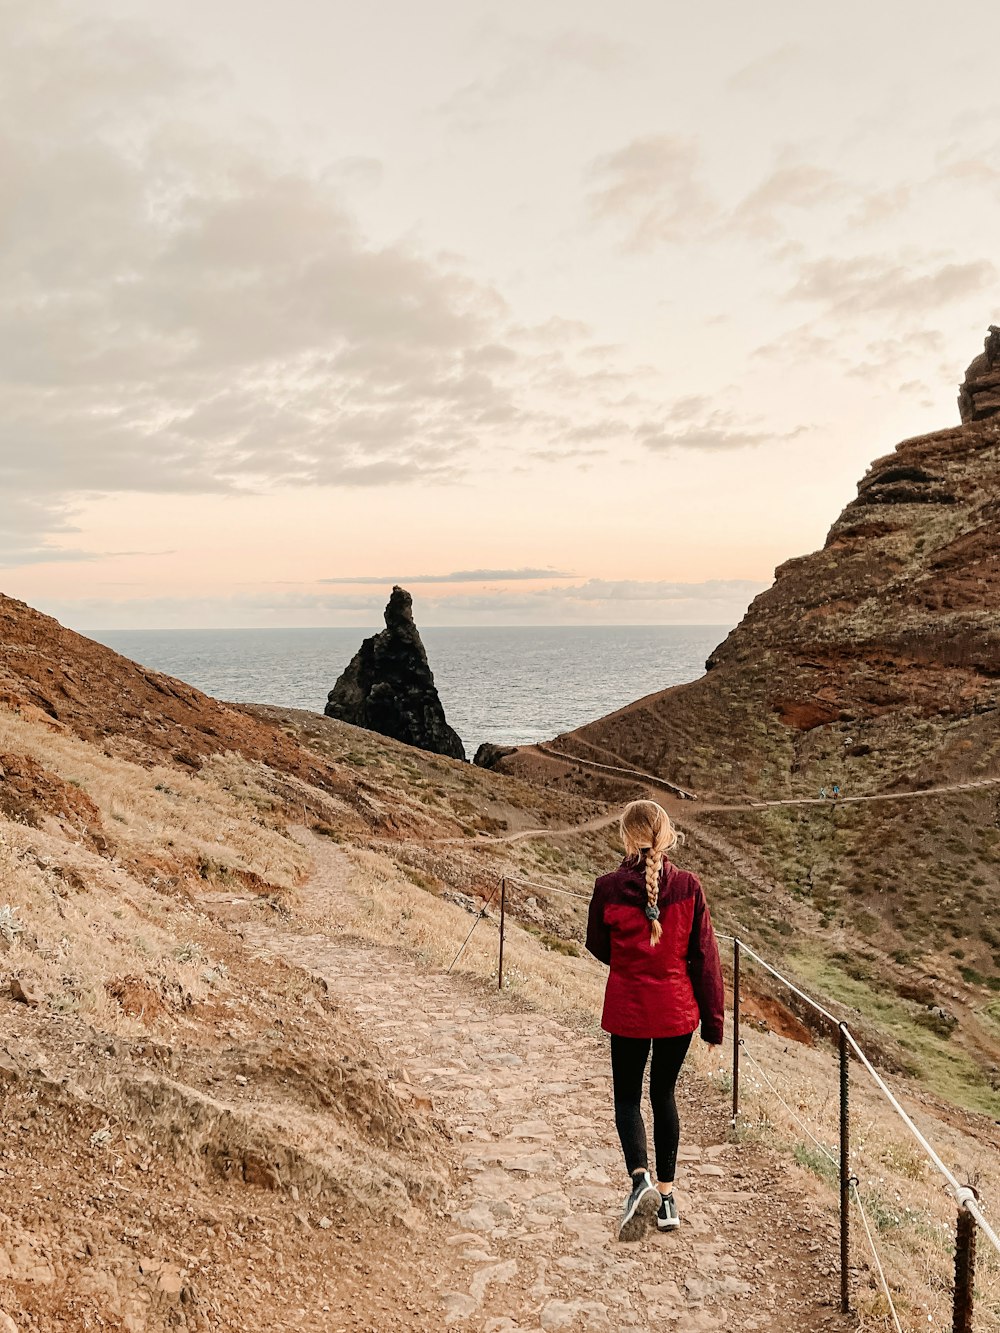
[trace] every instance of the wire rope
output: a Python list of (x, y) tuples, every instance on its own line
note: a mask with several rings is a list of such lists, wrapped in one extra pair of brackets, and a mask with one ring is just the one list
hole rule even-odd
[(498, 880), (476, 917), (464, 941), (447, 970), (446, 975), (450, 975), (452, 971), (471, 939), (473, 933), (481, 920), (486, 916), (488, 908), (502, 881)]
[(740, 1044), (745, 1056), (755, 1068), (765, 1084), (783, 1106), (791, 1117), (808, 1136), (828, 1160), (839, 1170), (839, 1163), (837, 1159), (825, 1145), (819, 1140), (809, 1127), (788, 1104), (773, 1083), (769, 1080), (762, 1067), (749, 1051), (741, 1039)]
[(852, 1179), (850, 1183), (862, 1220), (883, 1292), (887, 1301), (894, 1325), (897, 1333), (903, 1332), (891, 1295), (878, 1252), (858, 1189), (856, 1181)]

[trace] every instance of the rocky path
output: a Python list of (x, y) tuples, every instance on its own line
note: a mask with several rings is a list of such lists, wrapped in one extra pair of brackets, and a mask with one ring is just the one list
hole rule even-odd
[[(443, 1326), (487, 1333), (640, 1329), (651, 1325), (688, 1330), (742, 1329), (804, 1333), (848, 1326), (833, 1309), (835, 1240), (830, 1219), (778, 1175), (774, 1160), (755, 1144), (730, 1144), (722, 1099), (698, 1073), (682, 1075), (682, 1118), (686, 1127), (677, 1179), (683, 1226), (674, 1234), (649, 1233), (639, 1244), (621, 1244), (614, 1232), (625, 1177), (613, 1125), (607, 1051), (603, 1040), (536, 1013), (515, 1012), (508, 998), (485, 993), (466, 979), (429, 971), (391, 948), (378, 949), (337, 935), (335, 925), (326, 933), (302, 934), (247, 927), (248, 944), (325, 978), (332, 998), (356, 1018), (399, 1074), (401, 1094), (431, 1104), (449, 1132), (457, 1186), (449, 1207), (447, 1262), (434, 1272), (401, 1275), (401, 1282), (437, 1290)], [(313, 840), (317, 867), (304, 906), (313, 920), (337, 922), (350, 889), (351, 863), (335, 847)]]

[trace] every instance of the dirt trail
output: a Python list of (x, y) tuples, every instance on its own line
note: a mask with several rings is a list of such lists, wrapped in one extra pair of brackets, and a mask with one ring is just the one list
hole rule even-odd
[[(745, 812), (749, 810), (811, 805), (831, 808), (846, 804), (928, 798), (944, 794), (1000, 786), (1000, 778), (994, 777), (915, 790), (822, 798), (806, 797), (758, 801), (750, 799), (736, 804), (702, 802), (696, 795), (689, 793), (678, 795), (681, 789), (657, 776), (630, 768), (601, 764), (539, 745), (533, 748), (541, 757), (576, 764), (601, 773), (617, 773), (629, 778), (646, 783), (667, 795), (667, 805), (676, 822), (692, 821), (698, 814), (722, 812)], [(617, 823), (620, 812), (616, 809), (615, 813), (597, 817), (583, 823), (560, 828), (546, 827), (523, 829), (511, 834), (491, 835), (479, 834), (476, 843), (512, 843), (533, 838), (567, 836), (599, 830)], [(435, 844), (471, 845), (468, 838), (451, 837), (429, 840)]]
[(787, 798), (761, 801), (750, 798), (736, 804), (703, 804), (695, 794), (684, 792), (675, 785), (655, 775), (628, 767), (603, 764), (580, 758), (554, 749), (548, 745), (536, 745), (535, 749), (543, 756), (553, 758), (604, 773), (614, 773), (651, 783), (684, 800), (698, 801), (698, 811), (741, 811), (749, 809), (810, 805), (828, 805), (921, 798), (1000, 785), (1000, 777), (992, 777), (961, 783), (956, 783), (909, 791), (878, 793), (867, 795)]
[(613, 1123), (607, 1052), (600, 1036), (583, 1035), (551, 1017), (515, 1010), (508, 997), (494, 996), (462, 978), (420, 968), (411, 958), (387, 948), (376, 949), (336, 933), (352, 894), (352, 865), (341, 851), (310, 836), (316, 867), (302, 906), (313, 920), (332, 923), (322, 934), (283, 933), (247, 924), (243, 931), (250, 946), (325, 979), (332, 998), (357, 1020), (418, 1098), (429, 1098), (448, 1131), (457, 1187), (448, 1205), (448, 1262), (433, 1272), (401, 1274), (404, 1285), (437, 1290), (443, 1324), (459, 1330), (512, 1333), (516, 1330), (621, 1330), (645, 1328), (654, 1320), (688, 1330), (744, 1329), (804, 1333), (847, 1326), (827, 1303), (835, 1290), (833, 1223), (759, 1146), (729, 1144), (724, 1101), (698, 1073), (683, 1074), (680, 1096), (685, 1133), (677, 1176), (683, 1228), (672, 1235), (649, 1234), (641, 1244), (621, 1245), (613, 1233), (624, 1175)]

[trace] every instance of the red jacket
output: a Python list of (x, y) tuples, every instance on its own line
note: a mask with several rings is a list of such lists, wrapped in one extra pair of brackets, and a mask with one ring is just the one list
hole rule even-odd
[(643, 863), (623, 863), (617, 871), (597, 879), (590, 906), (586, 947), (596, 958), (610, 966), (601, 1026), (613, 1035), (648, 1038), (677, 1036), (693, 1032), (701, 1021), (702, 1039), (713, 1044), (723, 1041), (724, 991), (718, 948), (704, 894), (697, 877), (664, 861), (661, 872), (658, 902), (663, 937), (655, 947), (650, 944), (650, 924), (644, 912), (647, 900)]

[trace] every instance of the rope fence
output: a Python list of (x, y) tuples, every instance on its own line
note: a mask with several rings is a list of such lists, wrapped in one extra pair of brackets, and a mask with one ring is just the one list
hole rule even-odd
[[(850, 1169), (849, 1096), (851, 1056), (861, 1064), (886, 1102), (906, 1126), (935, 1170), (942, 1176), (957, 1206), (955, 1237), (955, 1274), (952, 1303), (953, 1333), (973, 1333), (976, 1228), (1000, 1254), (1000, 1241), (981, 1210), (975, 1190), (960, 1183), (909, 1115), (866, 1054), (847, 1023), (840, 1020), (736, 936), (723, 936), (733, 944), (734, 990), (733, 1125), (739, 1116), (739, 1049), (744, 1046), (738, 1035), (738, 1015), (740, 1003), (740, 959), (746, 954), (838, 1032), (841, 1095), (840, 1100), (841, 1124), (839, 1173), (841, 1192), (841, 1307), (844, 1314), (850, 1311), (849, 1256), (849, 1206), (852, 1199), (858, 1210), (875, 1269), (895, 1330), (903, 1331), (859, 1189), (859, 1182)], [(832, 1158), (772, 1085), (772, 1092), (828, 1158)], [(758, 1062), (744, 1049), (744, 1053), (768, 1083)]]
[(903, 1333), (899, 1318), (894, 1304), (878, 1251), (867, 1216), (858, 1189), (858, 1182), (852, 1178), (849, 1183), (860, 1214), (870, 1250), (872, 1254), (881, 1287), (889, 1308), (896, 1333)]
[[(840, 1289), (842, 1313), (850, 1313), (850, 1206), (854, 1201), (896, 1333), (903, 1332), (856, 1177), (851, 1173), (850, 1104), (850, 1062), (852, 1058), (864, 1068), (872, 1083), (907, 1128), (932, 1166), (943, 1178), (956, 1205), (955, 1262), (952, 1333), (973, 1333), (976, 1236), (980, 1235), (1000, 1254), (1000, 1239), (985, 1216), (974, 1189), (960, 1183), (912, 1119), (872, 1063), (848, 1026), (738, 937), (716, 931), (717, 938), (733, 944), (732, 1124), (735, 1129), (740, 1115), (740, 1058), (742, 1054), (784, 1109), (837, 1171), (840, 1189)], [(754, 962), (825, 1021), (836, 1035), (839, 1055), (840, 1108), (839, 1157), (824, 1145), (781, 1094), (740, 1036), (741, 964), (744, 956)], [(507, 891), (511, 885), (588, 902), (592, 895), (505, 875), (495, 883), (447, 971), (450, 975), (499, 890), (500, 895), (498, 989), (503, 989)]]
[(741, 1042), (744, 1057), (753, 1065), (762, 1081), (784, 1108), (790, 1117), (814, 1144), (821, 1153), (835, 1168), (839, 1169), (839, 1161), (828, 1148), (816, 1136), (805, 1122), (782, 1096), (780, 1092), (768, 1078), (760, 1064), (745, 1047), (745, 1043)]

